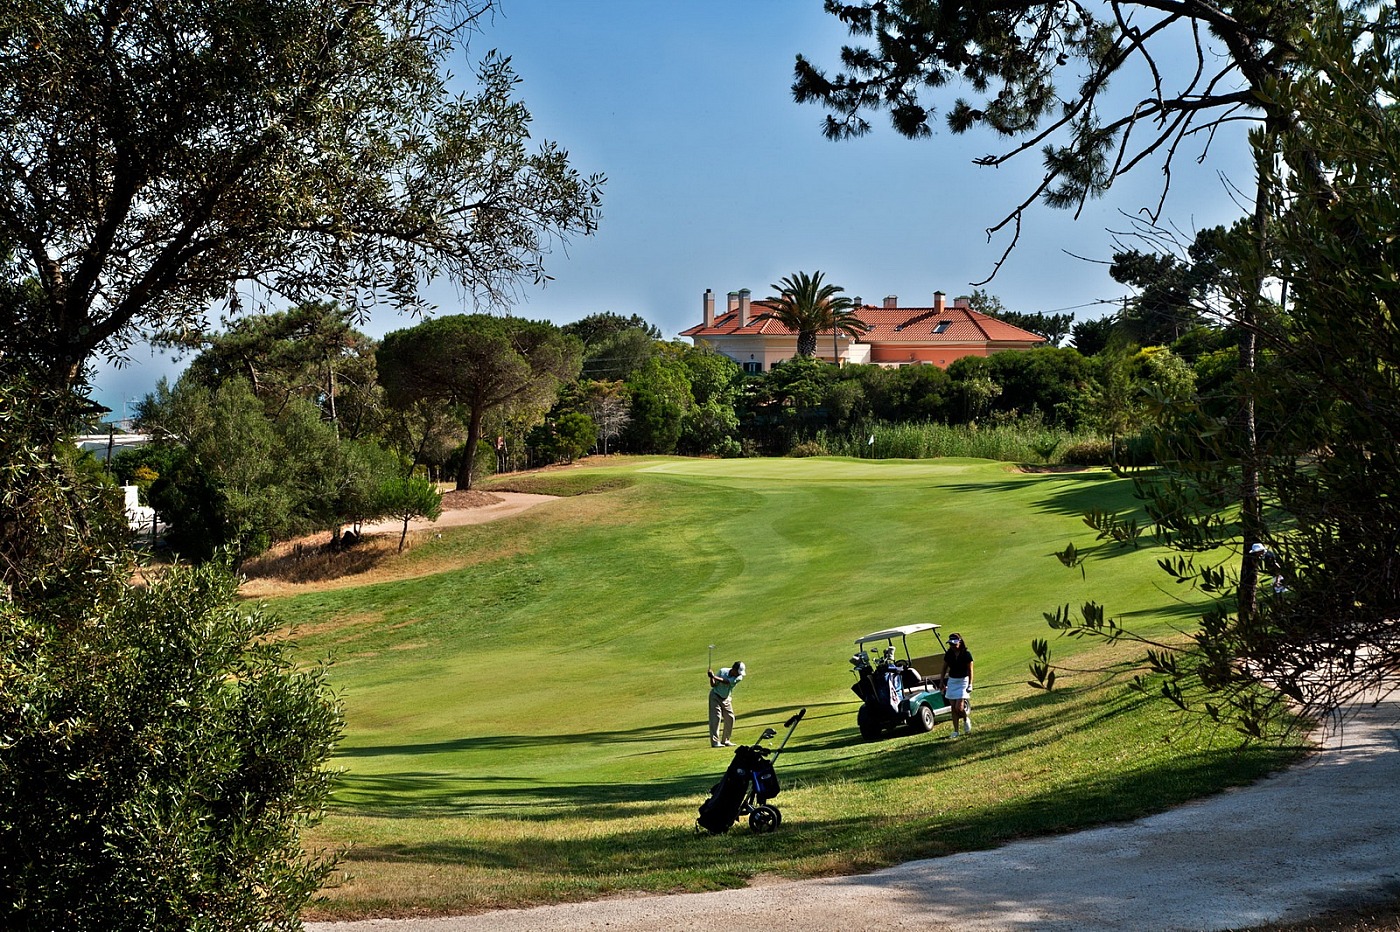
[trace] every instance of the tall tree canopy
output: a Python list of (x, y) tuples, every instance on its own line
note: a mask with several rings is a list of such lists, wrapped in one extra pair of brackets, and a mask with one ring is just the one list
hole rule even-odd
[(634, 329), (641, 331), (654, 340), (662, 339), (662, 330), (635, 313), (627, 317), (611, 311), (589, 314), (578, 321), (562, 325), (561, 331), (579, 337), (582, 341), (586, 351), (590, 350), (596, 345), (620, 333)]
[(579, 377), (583, 349), (578, 339), (564, 334), (552, 323), (476, 314), (441, 317), (386, 335), (376, 356), (387, 402), (403, 409), (420, 401), (460, 411), (467, 426), (467, 445), (457, 478), (458, 489), (471, 488), (472, 470), (484, 416), (493, 410), (531, 404), (547, 407), (555, 401), (560, 385)]
[(380, 416), (377, 378), (374, 367), (375, 341), (351, 327), (348, 310), (326, 302), (295, 306), (283, 312), (246, 315), (232, 320), (224, 333), (200, 335), (185, 341), (203, 347), (184, 375), (213, 390), (232, 377), (244, 377), (273, 417), (294, 397), (315, 402), (342, 437), (358, 437), (376, 427)]
[(0, 271), (5, 279), (37, 281), (38, 297), (19, 306), (32, 317), (12, 333), (41, 346), (10, 344), (10, 333), (0, 334), (0, 358), (35, 356), (45, 382), (64, 388), (79, 383), (85, 363), (98, 352), (117, 357), (136, 339), (199, 330), (211, 302), (240, 303), (239, 287), (298, 303), (333, 295), (358, 308), (386, 301), (416, 310), (422, 281), (443, 276), (477, 298), (505, 300), (521, 279), (544, 279), (543, 259), (553, 239), (595, 229), (602, 178), (581, 176), (552, 142), (530, 148), (530, 114), (513, 96), (517, 82), (508, 59), (490, 53), (481, 64), (473, 93), (453, 94), (446, 67), (491, 0), (176, 0), (160, 4), (114, 4), (85, 0), (14, 0), (0, 9)]
[(1216, 227), (1201, 231), (1189, 246), (1184, 259), (1170, 253), (1132, 249), (1116, 252), (1109, 272), (1115, 281), (1136, 287), (1140, 294), (1125, 306), (1119, 318), (1120, 330), (1124, 338), (1139, 345), (1169, 345), (1203, 322), (1202, 311), (1212, 299), (1212, 290), (1220, 274), (1219, 257), (1226, 233), (1223, 228)]
[(968, 299), (968, 304), (971, 309), (1029, 331), (1045, 338), (1051, 346), (1058, 346), (1070, 332), (1075, 316), (1071, 313), (1027, 313), (1012, 311), (1006, 308), (1000, 298), (981, 289), (975, 289)]
[[(1400, 57), (1393, 37), (1400, 33), (1400, 15), (1393, 6), (1317, 8), (1308, 35), (1299, 39), (1288, 74), (1263, 88), (1270, 110), (1292, 114), (1288, 132), (1263, 127), (1251, 135), (1261, 182), (1255, 221), (1244, 234), (1219, 237), (1208, 300), (1235, 329), (1247, 331), (1261, 349), (1259, 364), (1213, 384), (1259, 403), (1258, 435), (1246, 449), (1231, 440), (1239, 425), (1206, 391), (1188, 399), (1151, 399), (1159, 410), (1158, 457), (1164, 468), (1140, 477), (1138, 485), (1160, 538), (1182, 553), (1161, 563), (1179, 582), (1194, 584), (1214, 599), (1187, 646), (1149, 642), (1150, 686), (1179, 705), (1234, 724), (1251, 738), (1270, 733), (1271, 723), (1305, 712), (1325, 714), (1392, 688), (1400, 663), (1400, 570), (1396, 560), (1400, 523), (1391, 491), (1400, 472), (1400, 393), (1395, 376), (1400, 356), (1394, 321), (1400, 260), (1394, 232), (1400, 222), (1395, 195), (1400, 178)], [(1058, 611), (1051, 624), (1073, 635), (1135, 636), (1092, 601), (1077, 619)], [(1256, 498), (1268, 505), (1251, 527), (1226, 506), (1248, 480), (1246, 455), (1255, 465)], [(1262, 280), (1277, 282), (1281, 301), (1258, 301)], [(1034, 676), (1048, 677), (1048, 645), (1040, 642)]]
[(583, 374), (589, 378), (612, 380), (625, 380), (657, 352), (656, 344), (662, 337), (661, 330), (635, 313), (626, 318), (614, 312), (602, 312), (589, 315), (578, 321), (561, 326), (563, 332), (578, 337), (584, 344)]
[[(1268, 90), (1275, 105), (1295, 112), (1299, 130), (1273, 139), (1255, 135), (1261, 170), (1274, 194), (1268, 201), (1269, 273), (1285, 284), (1283, 304), (1273, 306), (1255, 322), (1264, 361), (1255, 376), (1261, 401), (1261, 486), (1274, 509), (1261, 542), (1273, 559), (1247, 555), (1223, 580), (1226, 590), (1263, 575), (1254, 613), (1208, 615), (1200, 637), (1202, 661), (1177, 672), (1191, 673), (1255, 717), (1298, 707), (1325, 712), (1392, 687), (1400, 666), (1400, 509), (1393, 492), (1400, 469), (1400, 343), (1394, 321), (1400, 301), (1400, 211), (1396, 195), (1400, 187), (1400, 54), (1393, 37), (1400, 33), (1400, 12), (1392, 6), (1379, 10), (1374, 24), (1341, 10), (1315, 19), (1310, 37), (1299, 45), (1297, 72)], [(1207, 409), (1182, 412), (1201, 426), (1207, 455), (1195, 457), (1196, 480), (1206, 486), (1228, 475), (1226, 462), (1204, 471), (1221, 452), (1208, 433), (1220, 422)], [(1218, 527), (1203, 508), (1184, 513), (1176, 532), (1205, 544), (1219, 541)], [(1178, 562), (1182, 576), (1209, 587), (1219, 564), (1203, 546), (1194, 563)], [(1229, 269), (1245, 265), (1254, 255), (1240, 240), (1225, 240), (1223, 257)], [(1287, 698), (1260, 709), (1256, 687), (1263, 681)], [(1180, 483), (1164, 488), (1156, 507), (1176, 508)], [(1313, 162), (1327, 167), (1323, 180), (1305, 169)], [(1273, 573), (1282, 577), (1279, 588), (1266, 584)]]
[[(1156, 644), (1148, 657), (1167, 697), (1189, 707), (1191, 686), (1205, 688), (1204, 711), (1259, 736), (1287, 698), (1317, 712), (1332, 709), (1400, 669), (1395, 631), (1398, 590), (1392, 563), (1397, 517), (1371, 499), (1393, 484), (1396, 399), (1393, 352), (1397, 12), (1393, 5), (1334, 0), (1287, 3), (1126, 0), (1103, 7), (1051, 2), (993, 5), (964, 0), (876, 0), (855, 3), (827, 0), (826, 8), (872, 44), (841, 50), (842, 72), (832, 77), (799, 56), (793, 95), (829, 107), (826, 133), (835, 138), (867, 132), (866, 111), (887, 109), (896, 129), (911, 138), (929, 135), (935, 97), (949, 84), (960, 81), (982, 99), (949, 101), (946, 122), (955, 134), (981, 125), (1010, 140), (1003, 152), (977, 160), (994, 166), (1036, 148), (1044, 159), (1042, 180), (989, 233), (1011, 225), (1013, 248), (1024, 210), (1037, 199), (1075, 210), (1144, 161), (1164, 170), (1164, 195), (1178, 151), (1194, 137), (1207, 145), (1227, 122), (1252, 119), (1257, 182), (1252, 217), (1221, 244), (1219, 273), (1206, 282), (1159, 280), (1175, 267), (1119, 269), (1162, 286), (1150, 297), (1162, 309), (1206, 286), (1238, 338), (1236, 378), (1223, 381), (1236, 404), (1227, 415), (1207, 403), (1164, 405), (1167, 468), (1147, 494), (1162, 537), (1178, 549), (1218, 558), (1180, 557), (1169, 569), (1215, 596), (1186, 657)], [(1119, 638), (1124, 630), (1090, 602), (1078, 623), (1057, 612), (1055, 627)], [(1281, 550), (1289, 566), (1281, 592), (1259, 589), (1257, 546)], [(1108, 84), (1137, 76), (1149, 91), (1114, 101)], [(1272, 280), (1294, 288), (1294, 302), (1275, 307), (1267, 285)], [(1224, 505), (1238, 501), (1237, 521), (1225, 520)], [(1060, 557), (1075, 563), (1073, 546)]]
[[(1164, 170), (1164, 195), (1179, 148), (1194, 138), (1203, 154), (1217, 127), (1240, 118), (1270, 119), (1280, 127), (1296, 123), (1291, 111), (1273, 105), (1265, 91), (1293, 62), (1298, 39), (1306, 34), (1315, 7), (1330, 4), (1129, 0), (1104, 7), (1055, 1), (992, 5), (971, 0), (866, 0), (854, 3), (825, 0), (825, 8), (870, 45), (842, 47), (840, 72), (832, 76), (802, 55), (797, 56), (793, 92), (797, 102), (815, 102), (829, 109), (824, 132), (833, 139), (868, 133), (867, 111), (886, 109), (896, 131), (913, 139), (931, 135), (937, 97), (958, 84), (982, 98), (947, 101), (945, 119), (954, 134), (982, 126), (1011, 141), (1006, 151), (976, 159), (982, 165), (997, 166), (1025, 152), (1039, 150), (1044, 166), (1042, 181), (988, 233), (1012, 226), (1014, 247), (1024, 210), (1041, 197), (1051, 206), (1075, 209), (1106, 192), (1117, 178), (1145, 161)], [(1149, 91), (1119, 101), (1107, 96), (1110, 83), (1140, 82)], [(1303, 168), (1316, 172), (1315, 160)]]

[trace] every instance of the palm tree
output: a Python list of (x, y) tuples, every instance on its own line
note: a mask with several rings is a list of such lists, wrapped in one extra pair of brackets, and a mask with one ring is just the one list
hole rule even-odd
[(802, 272), (782, 279), (771, 287), (780, 293), (776, 296), (771, 296), (763, 302), (771, 309), (756, 317), (755, 321), (771, 319), (797, 333), (797, 351), (799, 356), (811, 357), (816, 353), (818, 332), (829, 330), (855, 337), (868, 331), (871, 327), (855, 315), (853, 300), (842, 295), (843, 287), (822, 283), (823, 273), (819, 271), (812, 275)]

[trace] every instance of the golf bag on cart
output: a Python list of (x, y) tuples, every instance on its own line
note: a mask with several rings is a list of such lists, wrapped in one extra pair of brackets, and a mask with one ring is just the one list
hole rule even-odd
[(850, 659), (857, 678), (851, 689), (864, 703), (863, 716), (884, 724), (892, 723), (900, 718), (902, 701), (906, 690), (915, 689), (925, 684), (926, 680), (920, 673), (906, 662), (893, 659), (893, 648), (889, 648), (878, 662), (874, 661), (864, 652), (859, 652)]
[(785, 722), (787, 733), (776, 751), (764, 746), (763, 742), (776, 736), (775, 729), (765, 728), (758, 741), (752, 745), (736, 747), (733, 759), (720, 781), (711, 788), (710, 795), (698, 809), (697, 831), (703, 830), (713, 834), (725, 834), (743, 815), (748, 815), (751, 830), (757, 833), (772, 832), (781, 822), (781, 814), (777, 807), (767, 803), (781, 791), (774, 764), (795, 728), (805, 714), (805, 707)]

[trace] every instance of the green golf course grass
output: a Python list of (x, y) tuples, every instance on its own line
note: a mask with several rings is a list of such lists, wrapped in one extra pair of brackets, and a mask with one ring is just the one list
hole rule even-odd
[[(1255, 778), (1289, 760), (1297, 748), (1238, 747), (1228, 736), (1187, 726), (1166, 705), (1126, 691), (1139, 649), (1084, 640), (1053, 641), (1064, 670), (1051, 694), (1027, 686), (1031, 639), (1052, 636), (1042, 613), (1095, 598), (1136, 629), (1169, 639), (1192, 625), (1199, 608), (1155, 566), (1163, 551), (1097, 542), (1080, 517), (1093, 507), (1123, 513), (1138, 509), (1129, 483), (1101, 470), (1033, 474), (981, 460), (906, 461), (639, 458), (496, 480), (496, 486), (570, 493), (508, 520), (443, 530), (401, 555), (401, 581), (309, 592), (271, 601), (307, 660), (329, 657), (348, 723), (335, 765), (343, 769), (328, 818), (309, 835), (313, 846), (347, 849), (340, 881), (309, 916), (337, 917), (438, 914), (639, 892), (717, 889), (768, 876), (800, 877), (854, 872), (1142, 814)], [(976, 659), (973, 737), (948, 741), (946, 718), (930, 734), (861, 741), (848, 659), (862, 633), (920, 621), (962, 633)], [(735, 691), (736, 741), (750, 742), (800, 708), (809, 710), (777, 762), (783, 823), (775, 834), (753, 835), (743, 823), (722, 837), (694, 833), (695, 812), (731, 756), (707, 741), (705, 668), (712, 643), (716, 667), (743, 659), (749, 674)], [(1084, 574), (1064, 568), (1052, 555), (1070, 542), (1089, 554)]]

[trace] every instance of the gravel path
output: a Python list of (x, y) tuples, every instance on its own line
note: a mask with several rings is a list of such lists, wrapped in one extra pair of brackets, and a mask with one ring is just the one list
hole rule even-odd
[(1353, 715), (1332, 732), (1322, 749), (1301, 765), (1259, 782), (1135, 822), (908, 864), (862, 876), (776, 883), (711, 893), (621, 898), (450, 918), (306, 924), (308, 932), (533, 932), (537, 930), (596, 930), (640, 932), (734, 926), (756, 930), (785, 929), (819, 932), (958, 929), (966, 930), (1221, 930), (1307, 917), (1334, 908), (1400, 894), (1400, 696), (1394, 695)]
[[(434, 528), (480, 524), (515, 515), (544, 502), (555, 500), (557, 496), (530, 493), (502, 492), (480, 493), (459, 493), (449, 492), (444, 497), (444, 509), (438, 520), (414, 519), (409, 522), (409, 531), (428, 530)], [(364, 524), (361, 529), (363, 533), (399, 532), (402, 528), (402, 520), (389, 519), (383, 521)], [(455, 504), (452, 497), (464, 495), (480, 496), (469, 504)]]

